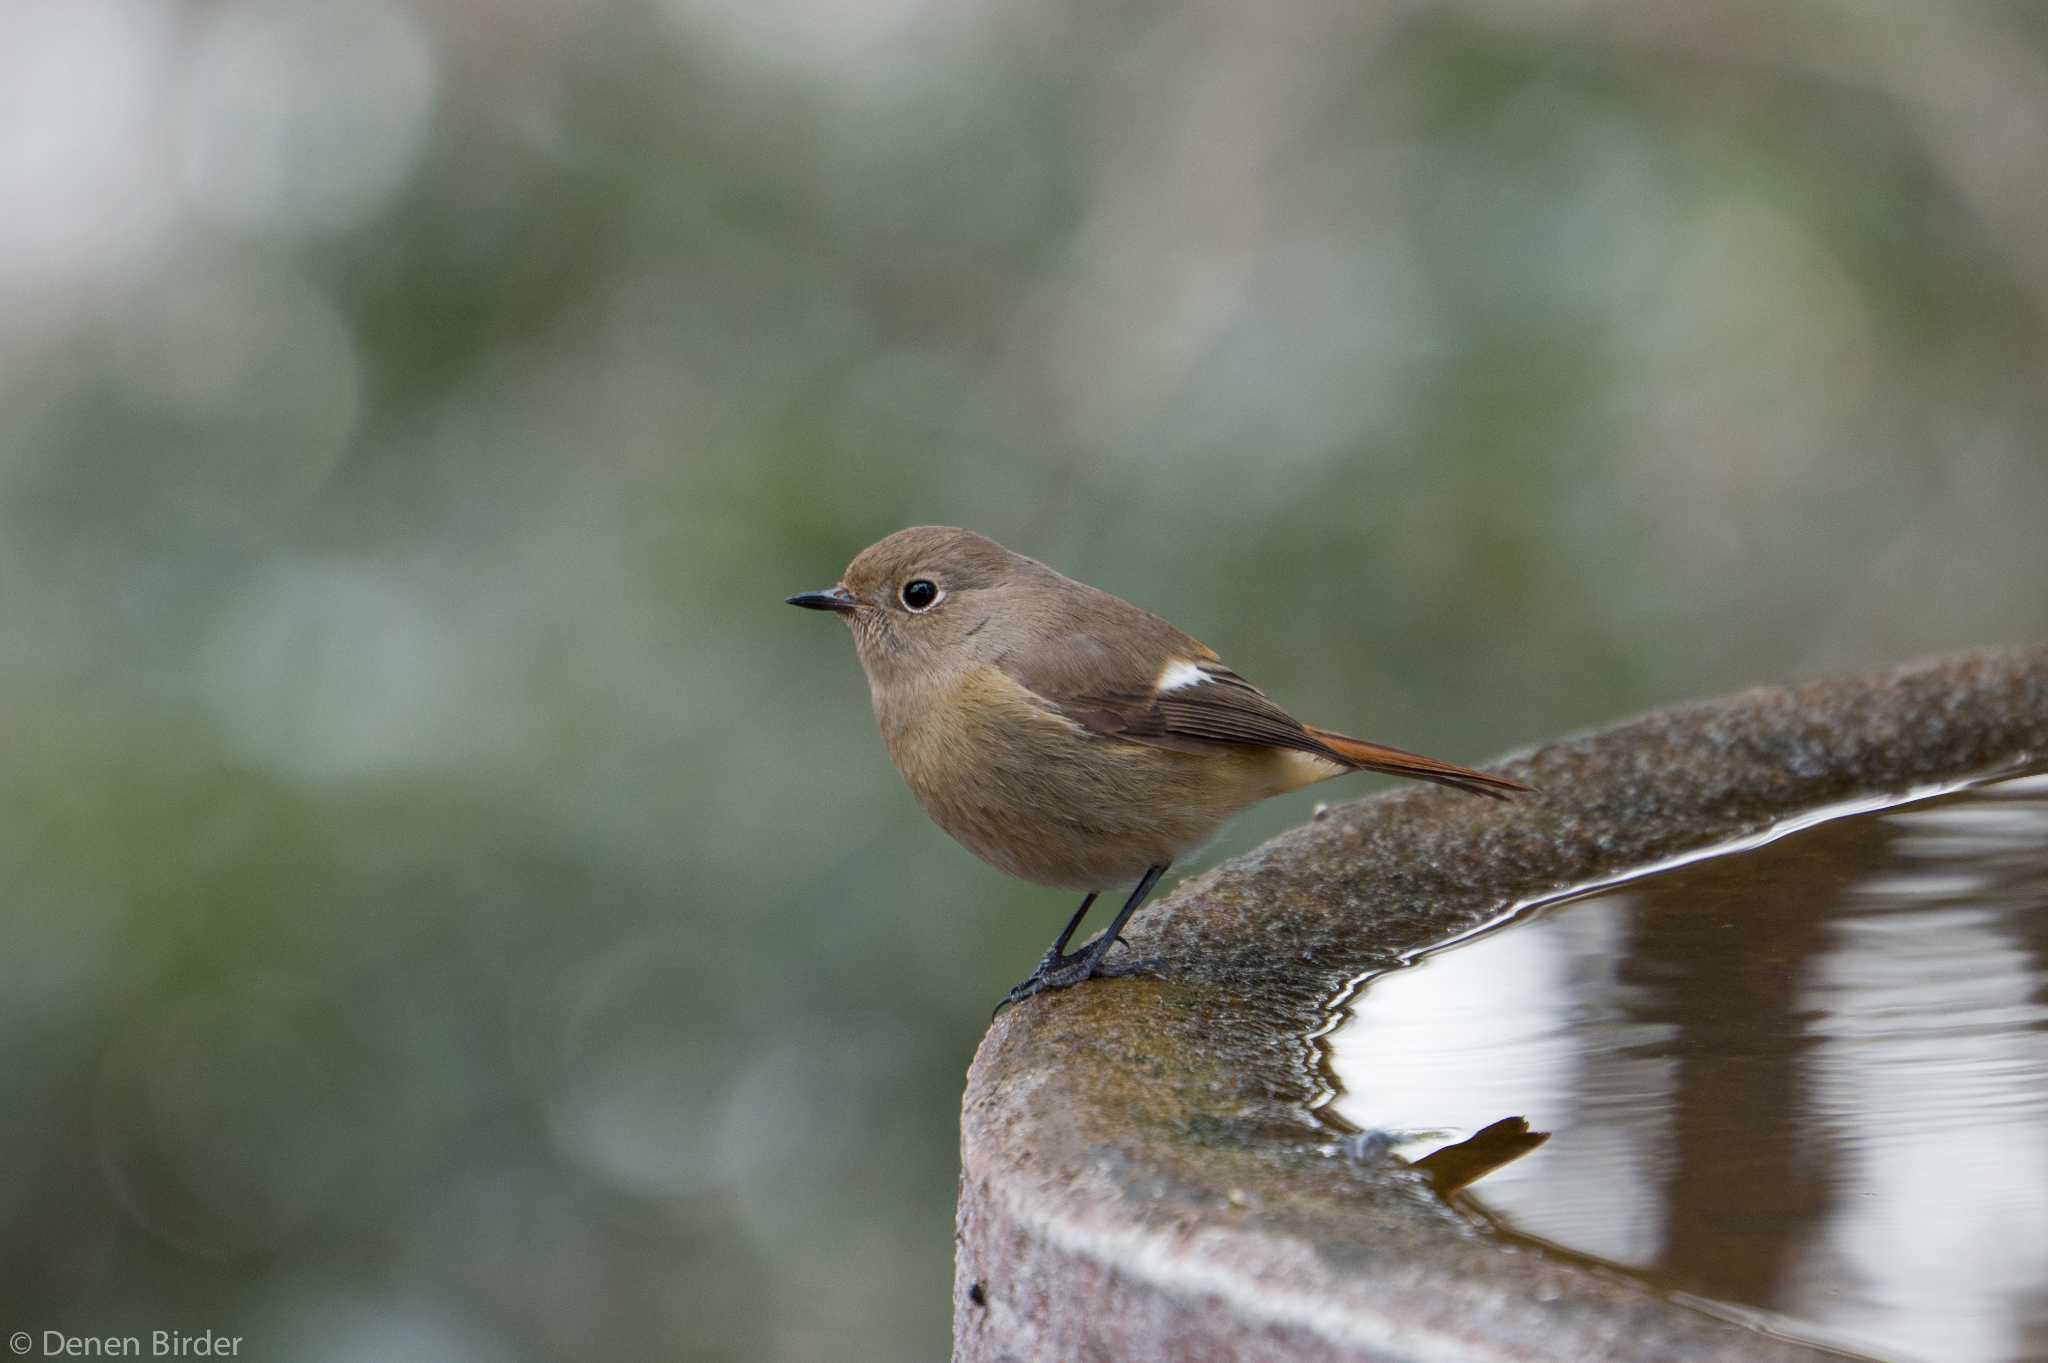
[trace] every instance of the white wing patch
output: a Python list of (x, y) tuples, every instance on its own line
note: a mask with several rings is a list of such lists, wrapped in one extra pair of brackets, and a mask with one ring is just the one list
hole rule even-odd
[(1190, 687), (1201, 685), (1211, 680), (1210, 675), (1194, 662), (1182, 660), (1171, 661), (1160, 675), (1155, 685), (1155, 693), (1162, 694)]

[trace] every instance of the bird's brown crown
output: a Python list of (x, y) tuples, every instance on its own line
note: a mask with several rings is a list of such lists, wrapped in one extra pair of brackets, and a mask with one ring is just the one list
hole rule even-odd
[(841, 583), (856, 596), (871, 604), (882, 604), (898, 597), (906, 583), (927, 577), (948, 593), (988, 587), (1004, 575), (1029, 561), (984, 536), (968, 530), (945, 526), (916, 526), (897, 531), (860, 552), (848, 566)]

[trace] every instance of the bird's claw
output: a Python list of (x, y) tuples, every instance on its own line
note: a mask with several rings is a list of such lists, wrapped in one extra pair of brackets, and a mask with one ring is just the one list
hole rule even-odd
[[(1098, 954), (1092, 948), (1063, 957), (1049, 951), (1032, 975), (1011, 988), (992, 1012), (992, 1019), (1008, 1006), (1041, 993), (1073, 987), (1090, 978), (1138, 974), (1157, 969), (1161, 963), (1157, 957), (1121, 961), (1116, 967), (1108, 967), (1104, 961), (1108, 947)], [(1127, 940), (1120, 936), (1108, 946), (1131, 946)]]
[(1012, 987), (994, 1009), (992, 1016), (999, 1015), (1003, 1008), (1046, 991), (1067, 988), (1082, 982), (1094, 974), (1098, 958), (1085, 951), (1065, 956), (1049, 951), (1031, 976)]

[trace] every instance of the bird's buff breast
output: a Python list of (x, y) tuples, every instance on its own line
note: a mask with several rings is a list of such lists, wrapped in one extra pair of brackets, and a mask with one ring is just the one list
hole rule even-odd
[(928, 815), (956, 840), (999, 869), (1038, 883), (1087, 890), (1103, 890), (1137, 878), (1152, 864), (1170, 862), (1205, 842), (1228, 816), (1290, 784), (1279, 755), (1264, 751), (1194, 753), (1158, 748), (1092, 733), (1048, 708), (1030, 692), (994, 668), (983, 667), (954, 677), (874, 692), (875, 712), (891, 756)]

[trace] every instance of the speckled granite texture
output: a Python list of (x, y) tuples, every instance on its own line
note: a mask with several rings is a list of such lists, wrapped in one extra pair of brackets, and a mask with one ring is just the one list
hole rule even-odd
[(955, 1298), (955, 1359), (1208, 1363), (1212, 1360), (1371, 1360), (1375, 1362), (1811, 1360), (1839, 1356), (1753, 1332), (1562, 1256), (1500, 1242), (1451, 1211), (1399, 1160), (1328, 1156), (1331, 1135), (1307, 1110), (1318, 1080), (1306, 1037), (1344, 981), (1486, 921), (1508, 904), (1762, 829), (1784, 817), (1838, 801), (2048, 760), (2048, 646), (1938, 660), (1861, 679), (1757, 691), (1669, 709), (1490, 764), (1545, 790), (1543, 801), (1502, 805), (1417, 786), (1340, 807), (1193, 881), (1139, 916), (1127, 934), (1151, 973), (1096, 981), (1008, 1009), (986, 1035), (970, 1072), (963, 1113)]

